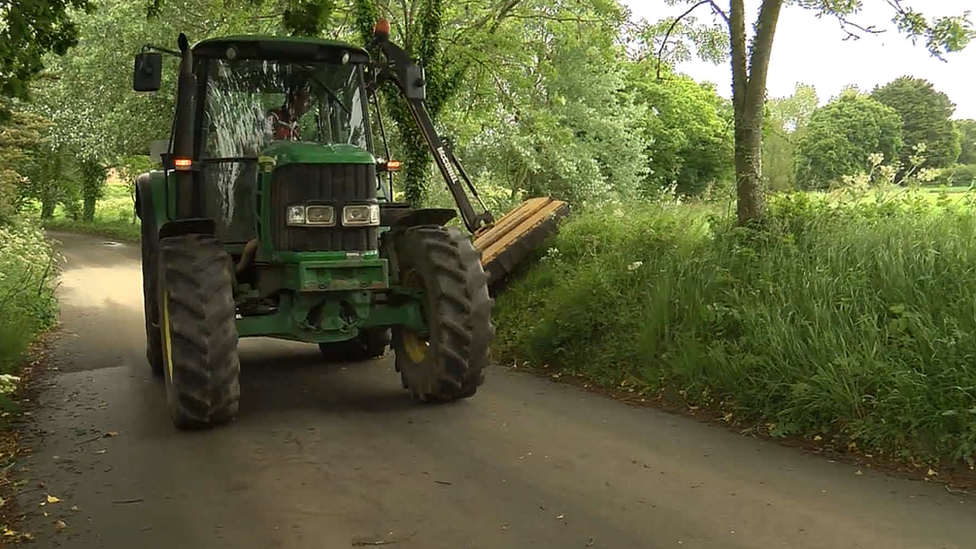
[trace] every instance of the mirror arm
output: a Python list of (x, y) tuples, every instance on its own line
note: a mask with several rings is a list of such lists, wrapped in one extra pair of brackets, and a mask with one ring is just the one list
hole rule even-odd
[(143, 45), (141, 49), (141, 53), (145, 53), (149, 51), (156, 51), (174, 56), (175, 57), (182, 58), (183, 56), (181, 52), (158, 46), (153, 45), (148, 43)]

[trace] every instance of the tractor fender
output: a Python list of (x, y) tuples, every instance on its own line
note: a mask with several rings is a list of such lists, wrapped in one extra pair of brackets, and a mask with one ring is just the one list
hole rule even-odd
[[(144, 215), (152, 216), (151, 192), (150, 185), (151, 177), (148, 171), (137, 176), (135, 183), (135, 199), (134, 206), (137, 217), (145, 223)], [(147, 208), (144, 212), (142, 205), (144, 200), (148, 202)]]
[(212, 236), (216, 234), (216, 221), (211, 218), (188, 218), (168, 221), (159, 227), (158, 237), (160, 240), (170, 237), (194, 234)]
[(141, 221), (149, 230), (153, 241), (157, 241), (167, 237), (195, 234), (216, 235), (216, 222), (212, 219), (193, 218), (167, 221), (156, 229), (155, 209), (152, 203), (151, 180), (151, 174), (147, 172), (139, 175), (136, 180), (136, 194), (134, 207)]
[(396, 219), (394, 226), (405, 228), (423, 225), (445, 225), (450, 221), (457, 216), (456, 210), (447, 208), (428, 208), (409, 211)]

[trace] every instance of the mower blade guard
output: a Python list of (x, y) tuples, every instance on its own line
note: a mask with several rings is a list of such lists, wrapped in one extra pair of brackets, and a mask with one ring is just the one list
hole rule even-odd
[(567, 203), (546, 197), (530, 199), (498, 220), (490, 227), (476, 235), (473, 242), (475, 248), (482, 252), (482, 264), (488, 276), (488, 284), (492, 285), (505, 277), (531, 252), (545, 243), (546, 239), (557, 231), (559, 220), (570, 212)]

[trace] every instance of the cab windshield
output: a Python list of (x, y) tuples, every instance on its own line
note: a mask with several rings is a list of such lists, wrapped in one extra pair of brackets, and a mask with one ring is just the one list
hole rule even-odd
[(362, 64), (302, 63), (252, 59), (205, 59), (199, 68), (206, 83), (200, 141), (202, 146), (205, 205), (208, 215), (218, 220), (218, 237), (227, 242), (245, 242), (254, 236), (255, 227), (252, 215), (238, 213), (254, 212), (258, 155), (273, 142), (296, 141), (328, 145), (349, 144), (369, 150)]
[(289, 140), (325, 144), (350, 144), (367, 149), (363, 72), (360, 64), (298, 63), (256, 59), (214, 59), (207, 61), (207, 75), (205, 121), (205, 156), (211, 159), (253, 157), (274, 141)]

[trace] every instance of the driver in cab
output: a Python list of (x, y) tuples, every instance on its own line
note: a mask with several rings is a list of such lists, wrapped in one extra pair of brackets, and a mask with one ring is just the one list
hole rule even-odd
[(309, 91), (304, 86), (290, 89), (283, 105), (270, 111), (269, 115), (272, 128), (273, 140), (300, 140), (300, 134), (298, 125), (301, 117), (309, 105)]

